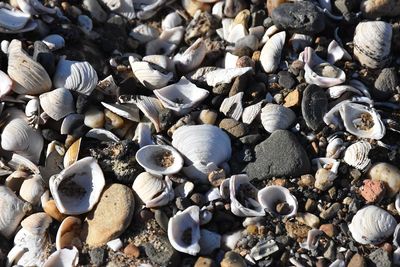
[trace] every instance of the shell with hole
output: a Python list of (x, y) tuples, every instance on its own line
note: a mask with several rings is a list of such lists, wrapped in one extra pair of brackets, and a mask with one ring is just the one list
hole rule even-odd
[(165, 145), (147, 145), (138, 150), (136, 154), (136, 160), (145, 170), (151, 174), (158, 176), (176, 174), (182, 169), (183, 165), (183, 158), (173, 147)]
[(188, 48), (181, 54), (176, 55), (174, 59), (175, 65), (177, 70), (183, 73), (187, 73), (197, 68), (202, 62), (205, 56), (207, 51), (205, 41), (201, 38), (199, 38)]
[(100, 167), (95, 159), (91, 157), (86, 157), (76, 162), (59, 173), (50, 177), (49, 186), (52, 195), (59, 211), (62, 213), (70, 215), (77, 215), (85, 213), (91, 210), (98, 201), (105, 185), (105, 181), (103, 173)]
[(155, 89), (159, 89), (167, 85), (167, 84), (173, 77), (173, 73), (170, 72), (159, 66), (155, 64), (143, 61), (134, 61), (134, 57), (129, 57), (129, 62), (133, 73), (142, 85), (151, 90)]
[(198, 206), (193, 205), (187, 208), (183, 211), (178, 211), (173, 217), (169, 219), (168, 226), (168, 238), (171, 244), (177, 251), (192, 255), (196, 255), (200, 250), (199, 239), (200, 241), (200, 210)]
[(366, 171), (371, 165), (371, 160), (369, 157), (369, 153), (371, 150), (371, 144), (365, 141), (359, 141), (351, 145), (346, 149), (343, 160), (349, 165), (354, 167), (362, 171)]
[(166, 175), (165, 179), (155, 176), (147, 172), (143, 172), (137, 176), (132, 186), (132, 188), (146, 206), (147, 208), (151, 208), (163, 206), (169, 202), (174, 199), (174, 191), (172, 187), (172, 183), (170, 179)]
[(281, 55), (285, 41), (286, 36), (286, 32), (283, 31), (273, 35), (266, 43), (262, 49), (261, 51), (260, 58), (260, 62), (264, 71), (267, 73), (271, 73), (275, 71), (278, 67), (281, 59)]
[(75, 112), (75, 105), (73, 97), (70, 91), (64, 88), (58, 88), (46, 93), (41, 94), (39, 97), (41, 106), (44, 112), (51, 118), (57, 121), (65, 117), (70, 114)]
[(277, 130), (282, 129), (286, 129), (290, 127), (296, 120), (296, 116), (294, 112), (290, 109), (286, 107), (279, 105), (270, 103), (265, 105), (261, 112), (261, 121), (264, 128), (267, 132), (271, 133)]
[(172, 145), (184, 156), (185, 164), (189, 167), (183, 167), (183, 171), (191, 178), (203, 183), (208, 183), (209, 163), (217, 166), (229, 160), (232, 152), (229, 136), (221, 129), (212, 125), (204, 124), (200, 125), (183, 126), (179, 128), (173, 133), (172, 140)]
[(298, 207), (298, 203), (296, 197), (290, 193), (290, 191), (286, 188), (281, 186), (277, 186), (267, 186), (258, 192), (258, 200), (262, 207), (267, 211), (275, 216), (292, 217), (296, 215)]
[(8, 69), (7, 71), (9, 76), (14, 82), (13, 92), (14, 91), (19, 94), (23, 94), (36, 95), (45, 92), (49, 91), (51, 89), (52, 83), (48, 74), (42, 65), (32, 59), (22, 48), (22, 42), (18, 40), (14, 39), (10, 43), (8, 51)]

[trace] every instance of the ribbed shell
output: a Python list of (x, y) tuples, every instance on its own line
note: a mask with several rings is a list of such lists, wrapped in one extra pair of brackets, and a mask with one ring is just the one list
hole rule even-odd
[(73, 97), (70, 91), (63, 88), (59, 88), (40, 95), (39, 100), (40, 98), (40, 104), (46, 114), (56, 121), (60, 120), (70, 114), (75, 112), (75, 105)]
[(353, 144), (346, 149), (344, 156), (344, 160), (347, 164), (356, 168), (363, 171), (367, 169), (371, 165), (371, 161), (368, 155), (372, 147), (371, 147), (370, 143), (364, 141), (360, 141)]
[(151, 90), (161, 88), (167, 85), (167, 84), (173, 77), (173, 73), (169, 72), (162, 68), (152, 63), (141, 61), (132, 61), (130, 57), (130, 63), (132, 71), (135, 76), (140, 82), (142, 84), (147, 88)]
[(280, 105), (274, 104), (267, 104), (261, 111), (261, 121), (263, 126), (265, 130), (271, 133), (279, 129), (286, 129), (293, 124), (296, 119), (295, 113), (290, 109)]

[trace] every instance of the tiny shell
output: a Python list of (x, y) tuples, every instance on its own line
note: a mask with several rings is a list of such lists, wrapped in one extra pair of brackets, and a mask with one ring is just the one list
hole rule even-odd
[(371, 164), (371, 160), (368, 156), (370, 151), (372, 147), (371, 147), (370, 143), (363, 141), (358, 141), (347, 148), (344, 155), (344, 160), (347, 164), (356, 168), (362, 171), (364, 171), (369, 168)]
[(262, 50), (261, 49), (260, 61), (264, 71), (267, 73), (271, 73), (275, 71), (277, 69), (281, 59), (281, 55), (282, 51), (285, 41), (286, 36), (286, 32), (283, 31), (276, 34), (271, 37), (264, 46)]
[(351, 58), (350, 54), (343, 48), (334, 40), (332, 40), (328, 46), (327, 53), (327, 61), (331, 64), (333, 64), (343, 59), (348, 60), (352, 59)]
[(266, 104), (261, 111), (261, 121), (264, 128), (267, 132), (271, 133), (279, 129), (286, 129), (292, 125), (296, 121), (296, 116), (294, 112), (290, 109), (280, 105), (274, 104)]
[(336, 159), (339, 158), (341, 153), (346, 149), (344, 145), (342, 144), (344, 143), (342, 139), (340, 138), (335, 138), (331, 140), (330, 140), (328, 145), (326, 149), (326, 157), (328, 158), (332, 158)]
[[(276, 216), (280, 216), (291, 217), (295, 216), (297, 212), (298, 206), (297, 200), (295, 196), (293, 196), (287, 188), (280, 186), (267, 186), (258, 192), (258, 200), (262, 207), (267, 211), (271, 213)], [(286, 203), (288, 209), (286, 213), (282, 214), (278, 213), (277, 208), (277, 203)]]

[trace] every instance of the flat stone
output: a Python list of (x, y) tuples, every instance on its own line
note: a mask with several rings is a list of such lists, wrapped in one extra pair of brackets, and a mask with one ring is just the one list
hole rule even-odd
[(308, 1), (300, 1), (302, 2), (286, 3), (281, 4), (273, 10), (272, 15), (272, 19), (274, 23), (278, 28), (292, 32), (312, 35), (320, 32), (324, 30), (325, 26), (325, 21), (324, 14), (318, 11), (318, 10), (314, 4)]
[(284, 102), (283, 106), (288, 107), (296, 107), (300, 106), (301, 102), (301, 95), (298, 89), (296, 89), (287, 94), (285, 98), (284, 97)]
[(320, 224), (320, 220), (319, 220), (318, 216), (315, 215), (311, 213), (306, 212), (304, 213), (300, 212), (296, 214), (296, 220), (300, 223), (304, 224), (312, 228), (318, 228)]
[(90, 249), (89, 254), (91, 262), (94, 266), (102, 266), (104, 263), (106, 256), (106, 251), (102, 248), (95, 248), (91, 250)]
[(247, 169), (247, 174), (252, 178), (264, 179), (274, 177), (295, 176), (299, 176), (310, 172), (310, 162), (304, 149), (297, 139), (295, 135), (286, 130), (276, 130), (267, 139), (256, 146), (255, 151), (256, 161), (248, 164)]
[[(397, 76), (396, 69), (394, 68), (384, 68), (380, 73), (374, 84), (375, 89), (372, 89), (372, 93), (374, 97), (378, 100), (382, 100), (382, 101), (386, 100), (392, 96), (393, 94), (398, 93), (398, 89), (397, 88), (399, 84), (399, 80)], [(399, 4), (400, 6), (400, 2), (399, 0)]]
[(247, 265), (244, 259), (237, 253), (232, 251), (227, 251), (229, 252), (226, 252), (222, 261), (220, 264), (221, 267), (246, 267)]
[(134, 198), (132, 190), (128, 187), (117, 183), (109, 185), (105, 188), (97, 204), (91, 212), (89, 212), (83, 224), (83, 228), (81, 238), (87, 244), (91, 247), (97, 247), (106, 244), (107, 242), (120, 236), (126, 229), (130, 225), (134, 211)]
[(290, 89), (294, 87), (296, 83), (295, 77), (289, 72), (287, 71), (280, 71), (278, 74), (279, 78), (278, 81), (279, 85), (285, 88)]
[(331, 240), (327, 246), (327, 247), (324, 253), (323, 254), (324, 258), (328, 259), (332, 261), (336, 260), (336, 247), (337, 247), (335, 243)]
[(390, 258), (389, 253), (382, 248), (379, 248), (377, 249), (368, 255), (368, 257), (370, 261), (371, 265), (370, 263), (368, 266), (379, 267), (391, 267), (392, 265), (391, 259)]
[(357, 253), (358, 254), (354, 254), (347, 266), (350, 267), (367, 267), (367, 264), (365, 258), (361, 255)]
[(383, 0), (379, 1), (375, 0), (364, 0), (361, 4), (360, 9), (363, 14), (363, 16), (367, 18), (374, 19), (378, 17), (392, 17), (399, 16), (400, 14), (400, 0)]
[(224, 130), (226, 131), (233, 136), (237, 138), (241, 137), (247, 134), (247, 129), (246, 125), (242, 123), (231, 118), (225, 118), (219, 123), (219, 127)]
[(325, 125), (323, 120), (323, 116), (324, 116), (328, 109), (328, 100), (326, 94), (324, 90), (318, 86), (311, 84), (313, 85), (308, 85), (304, 91), (301, 105), (302, 115), (308, 127), (315, 131), (319, 130), (321, 128)]

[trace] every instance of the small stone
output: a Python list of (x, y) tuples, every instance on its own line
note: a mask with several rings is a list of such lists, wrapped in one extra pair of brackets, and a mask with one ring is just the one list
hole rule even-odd
[(327, 259), (323, 258), (319, 258), (318, 260), (317, 258), (316, 265), (314, 266), (319, 267), (329, 267), (329, 261)]
[(311, 213), (305, 212), (306, 213), (298, 212), (296, 215), (296, 219), (299, 223), (304, 224), (312, 228), (318, 228), (320, 222), (319, 218), (315, 215)]
[(325, 191), (331, 187), (332, 187), (333, 183), (333, 180), (329, 177), (331, 176), (331, 172), (328, 170), (323, 168), (319, 168), (321, 169), (318, 169), (315, 175), (315, 185), (314, 183), (315, 188), (316, 188), (322, 191)]
[(124, 125), (124, 121), (121, 117), (107, 109), (105, 109), (104, 112), (105, 117), (106, 121), (106, 125), (107, 124), (113, 128), (119, 129), (123, 127)]
[(287, 71), (280, 71), (278, 74), (279, 78), (278, 82), (281, 87), (288, 89), (290, 89), (294, 87), (296, 83), (296, 81), (292, 74)]
[(321, 128), (325, 125), (323, 118), (328, 109), (328, 101), (325, 90), (316, 85), (312, 84), (307, 86), (303, 93), (301, 105), (301, 109), (303, 117), (308, 127), (315, 131), (319, 130)]
[(102, 266), (104, 263), (106, 257), (106, 253), (104, 249), (102, 248), (93, 248), (95, 249), (91, 249), (89, 252), (90, 259), (92, 264), (96, 266)]
[(84, 123), (87, 126), (93, 128), (103, 128), (105, 121), (105, 116), (103, 112), (93, 107), (91, 108), (89, 108), (89, 110), (85, 112)]
[(285, 224), (285, 228), (288, 236), (295, 239), (300, 238), (307, 238), (308, 234), (308, 231), (312, 229), (309, 226), (305, 225), (300, 225), (294, 222), (287, 221)]
[(139, 248), (132, 243), (129, 243), (124, 249), (123, 251), (126, 256), (133, 258), (139, 258), (140, 254), (140, 252)]
[(225, 95), (229, 93), (230, 89), (230, 84), (228, 83), (221, 83), (223, 84), (219, 84), (214, 87), (213, 88), (212, 90), (213, 94), (220, 95)]
[(222, 129), (223, 129), (233, 136), (237, 138), (239, 138), (247, 134), (247, 129), (246, 125), (234, 119), (230, 118), (225, 118), (219, 123), (219, 127)]
[(254, 62), (258, 62), (260, 58), (261, 52), (262, 51), (254, 51), (254, 53), (252, 55), (252, 59)]
[(310, 198), (309, 197), (306, 201), (305, 206), (305, 211), (310, 212), (314, 212), (312, 211), (316, 210), (317, 206), (317, 202), (314, 200)]
[(254, 51), (258, 48), (259, 44), (259, 41), (257, 37), (253, 35), (249, 34), (244, 37), (240, 38), (235, 44), (235, 48), (240, 48), (247, 47)]
[(328, 259), (332, 261), (336, 260), (336, 244), (331, 240), (324, 253), (323, 254), (324, 258)]
[(206, 199), (205, 196), (199, 193), (195, 193), (191, 195), (190, 199), (193, 203), (194, 204), (200, 207), (201, 207), (206, 203)]
[(252, 67), (254, 70), (255, 66), (255, 63), (251, 57), (247, 56), (243, 56), (239, 58), (236, 63), (236, 67), (240, 68), (245, 67)]
[[(395, 68), (384, 68), (379, 75), (374, 84), (375, 89), (372, 89), (372, 93), (375, 99), (383, 101), (388, 99), (396, 93), (398, 93), (398, 91), (396, 87), (399, 85), (399, 80), (397, 76), (397, 73)], [(398, 1), (399, 3), (400, 5), (400, 1)]]
[(256, 235), (258, 233), (258, 229), (257, 225), (248, 225), (246, 228), (246, 230), (249, 234), (254, 235)]
[(300, 175), (300, 180), (298, 181), (298, 185), (302, 187), (310, 187), (314, 186), (315, 180), (314, 176), (310, 174)]
[(145, 249), (146, 256), (152, 261), (160, 265), (165, 266), (179, 266), (180, 258), (179, 254), (172, 246), (169, 241), (167, 237), (163, 236), (153, 241), (155, 243), (145, 243), (143, 246)]
[(380, 1), (374, 0), (363, 0), (361, 4), (360, 9), (363, 14), (363, 16), (370, 19), (374, 19), (380, 17), (395, 17), (400, 15), (400, 4), (399, 0), (384, 0)]
[(191, 206), (191, 201), (188, 199), (184, 197), (178, 197), (175, 199), (175, 203), (176, 207), (180, 210), (184, 210), (190, 206)]
[(214, 171), (213, 171), (209, 173), (208, 178), (209, 182), (215, 187), (219, 187), (224, 180), (226, 179), (226, 175), (224, 169), (219, 169)]
[(390, 258), (389, 253), (382, 248), (379, 248), (377, 249), (368, 255), (368, 257), (372, 264), (371, 265), (371, 266), (378, 267), (391, 267), (392, 265), (391, 259)]
[(350, 261), (347, 266), (348, 267), (367, 267), (367, 264), (365, 258), (361, 255), (357, 253), (353, 255)]
[(228, 1), (225, 3), (223, 12), (225, 16), (229, 18), (233, 18), (241, 11), (245, 9), (246, 9), (247, 5), (246, 1), (242, 0), (230, 0), (232, 1)]
[(168, 227), (168, 223), (169, 219), (167, 215), (160, 209), (156, 209), (154, 212), (154, 217), (156, 221), (165, 232), (167, 232)]
[(324, 224), (319, 227), (319, 230), (323, 231), (327, 236), (332, 238), (333, 237), (337, 234), (337, 228), (332, 224)]
[(199, 257), (196, 261), (194, 265), (194, 267), (217, 267), (217, 265), (213, 259), (204, 257)]
[(201, 111), (198, 118), (198, 122), (201, 124), (211, 124), (211, 125), (215, 124), (215, 122), (217, 118), (218, 114), (215, 112), (211, 110), (206, 109)]
[(327, 220), (332, 218), (336, 216), (338, 211), (341, 209), (341, 204), (339, 203), (335, 203), (327, 209), (322, 211), (319, 216), (321, 218)]
[(364, 185), (361, 188), (361, 193), (362, 197), (366, 200), (367, 203), (371, 203), (378, 202), (382, 199), (385, 194), (386, 189), (385, 186), (384, 182), (380, 181), (375, 181), (368, 179), (367, 179), (363, 181)]
[(288, 203), (284, 202), (280, 202), (282, 203), (278, 203), (275, 208), (277, 213), (280, 214), (289, 214), (291, 211), (291, 209)]
[(284, 102), (283, 106), (290, 108), (291, 107), (296, 107), (300, 106), (301, 100), (301, 95), (298, 89), (296, 89), (287, 94), (285, 98), (284, 97)]
[(245, 73), (245, 74), (235, 78), (228, 95), (230, 97), (235, 95), (240, 92), (243, 92), (246, 88), (248, 84), (249, 76), (250, 74)]
[(237, 253), (232, 251), (227, 251), (229, 252), (226, 252), (223, 259), (220, 264), (221, 267), (247, 267), (247, 265), (244, 259)]

